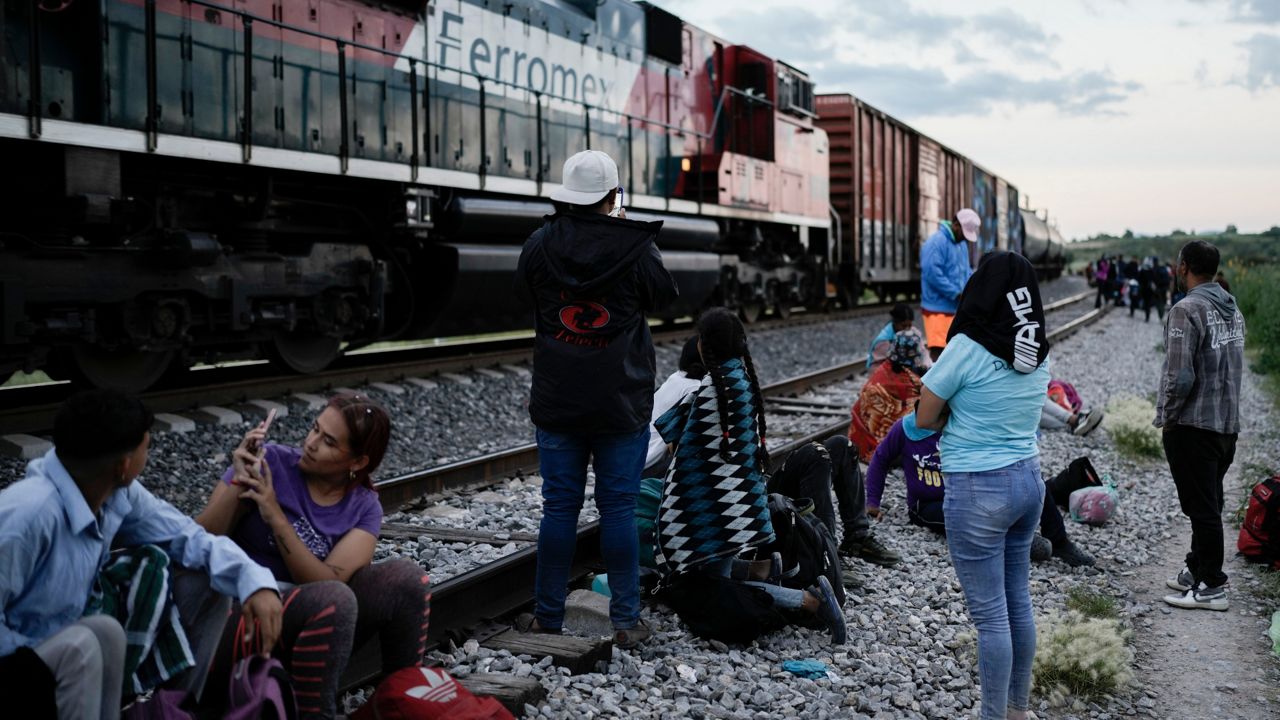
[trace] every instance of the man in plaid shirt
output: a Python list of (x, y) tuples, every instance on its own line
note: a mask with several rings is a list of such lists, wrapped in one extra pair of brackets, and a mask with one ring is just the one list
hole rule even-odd
[(1239, 422), (1239, 403), (1244, 362), (1245, 323), (1234, 297), (1213, 280), (1219, 264), (1218, 248), (1200, 239), (1182, 247), (1175, 270), (1176, 282), (1188, 294), (1168, 311), (1165, 342), (1166, 354), (1161, 378), (1154, 425), (1163, 429), (1163, 443), (1183, 512), (1192, 522), (1192, 541), (1185, 568), (1166, 583), (1178, 593), (1165, 596), (1165, 602), (1176, 607), (1225, 611), (1229, 608), (1226, 590), (1227, 577), (1223, 570), (1223, 479), (1234, 458)]

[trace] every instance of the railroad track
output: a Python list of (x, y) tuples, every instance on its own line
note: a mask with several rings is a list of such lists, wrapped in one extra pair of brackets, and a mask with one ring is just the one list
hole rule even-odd
[[(421, 347), (340, 358), (331, 369), (309, 375), (281, 374), (266, 363), (193, 371), (188, 374), (197, 384), (145, 392), (140, 396), (153, 412), (178, 412), (201, 406), (235, 404), (259, 397), (277, 397), (294, 393), (322, 393), (333, 388), (359, 386), (377, 382), (393, 382), (405, 379), (525, 363), (532, 357), (532, 336), (491, 340), (454, 345)], [(0, 389), (0, 433), (39, 433), (49, 429), (58, 408), (73, 390), (67, 382)], [(799, 313), (787, 319), (777, 319), (754, 323), (748, 329), (753, 332), (848, 320), (883, 313), (887, 306), (876, 304), (827, 314)], [(692, 324), (681, 323), (674, 326), (658, 326), (651, 329), (655, 344), (682, 342), (692, 330)]]
[[(536, 546), (531, 542), (524, 547), (496, 561), (448, 579), (434, 587), (428, 645), (432, 649), (447, 647), (450, 642), (458, 644), (471, 637), (482, 639), (508, 627), (497, 621), (532, 603), (536, 560)], [(518, 473), (538, 471), (537, 445), (530, 444), (381, 481), (375, 484), (387, 513), (414, 499), (444, 490), (497, 483)], [(762, 387), (762, 393), (770, 399), (769, 412), (799, 412), (830, 409), (829, 403), (793, 397), (813, 389), (861, 375), (865, 370), (865, 362), (859, 360), (801, 375)], [(599, 523), (592, 522), (579, 528), (570, 584), (575, 584), (604, 565), (599, 552)], [(770, 455), (776, 467), (792, 452), (810, 442), (848, 432), (848, 410), (842, 410), (839, 418), (775, 448)], [(365, 683), (378, 676), (377, 653), (367, 647), (352, 657), (344, 683), (349, 686)], [(1047, 335), (1054, 343), (1100, 319), (1107, 309), (1092, 310), (1057, 327), (1050, 328)], [(1086, 298), (1088, 292), (1046, 305), (1046, 312), (1061, 310)]]

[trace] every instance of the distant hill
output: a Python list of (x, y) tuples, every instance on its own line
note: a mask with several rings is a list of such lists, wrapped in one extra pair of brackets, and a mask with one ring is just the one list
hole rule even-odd
[(1143, 257), (1153, 255), (1169, 261), (1174, 259), (1180, 247), (1187, 242), (1194, 239), (1206, 240), (1219, 248), (1224, 262), (1233, 259), (1242, 264), (1273, 263), (1280, 262), (1280, 225), (1260, 234), (1237, 234), (1230, 225), (1226, 232), (1214, 234), (1188, 234), (1177, 230), (1166, 236), (1135, 236), (1128, 232), (1125, 236), (1100, 235), (1068, 244), (1067, 249), (1071, 256), (1072, 265), (1081, 267), (1086, 263), (1097, 259), (1101, 254)]

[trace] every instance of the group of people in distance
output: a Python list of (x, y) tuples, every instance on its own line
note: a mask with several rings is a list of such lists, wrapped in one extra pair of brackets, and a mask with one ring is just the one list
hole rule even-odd
[[(634, 649), (652, 635), (642, 616), (636, 506), (642, 477), (662, 478), (653, 542), (659, 568), (668, 577), (697, 572), (760, 590), (774, 603), (825, 628), (836, 645), (848, 639), (841, 590), (822, 574), (798, 588), (786, 584), (769, 509), (769, 493), (812, 500), (813, 515), (838, 555), (893, 567), (901, 557), (874, 536), (890, 467), (903, 466), (908, 521), (944, 536), (977, 634), (983, 718), (1027, 718), (1036, 635), (1029, 586), (1029, 564), (1036, 555), (1080, 566), (1094, 561), (1069, 540), (1058, 506), (1074, 487), (1071, 473), (1043, 480), (1036, 435), (1046, 422), (1087, 434), (1102, 416), (1073, 404), (1065, 386), (1053, 393), (1043, 307), (1034, 268), (1019, 254), (990, 252), (971, 270), (968, 246), (981, 230), (976, 212), (962, 209), (921, 247), (925, 333), (915, 330), (913, 309), (899, 305), (866, 351), (870, 378), (853, 412), (850, 433), (806, 445), (772, 467), (766, 408), (745, 327), (730, 309), (703, 311), (675, 372), (657, 390), (655, 353), (645, 314), (661, 309), (679, 292), (656, 246), (662, 223), (634, 222), (615, 206), (618, 170), (606, 153), (585, 150), (567, 160), (552, 216), (527, 240), (518, 265), (518, 285), (535, 307), (535, 354), (529, 406), (540, 455), (543, 500), (533, 612), (516, 620), (527, 633), (561, 633), (578, 520), (592, 468), (615, 646)], [(205, 712), (216, 715), (231, 666), (244, 654), (275, 655), (288, 670), (301, 717), (334, 718), (339, 678), (353, 649), (378, 636), (384, 673), (422, 662), (431, 594), (426, 571), (410, 560), (372, 562), (383, 513), (371, 480), (385, 453), (393, 427), (383, 407), (361, 395), (336, 395), (318, 415), (300, 448), (274, 444), (266, 421), (246, 432), (200, 514), (188, 518), (135, 481), (146, 467), (152, 417), (138, 399), (101, 389), (73, 395), (56, 416), (53, 450), (28, 466), (26, 477), (0, 492), (0, 691), (35, 699), (28, 717), (115, 718), (125, 697), (163, 686), (189, 689)], [(1232, 297), (1213, 281), (1218, 252), (1197, 240), (1184, 247), (1173, 274), (1188, 296), (1170, 311), (1157, 414), (1182, 506), (1193, 522), (1192, 550), (1166, 601), (1179, 607), (1227, 609), (1222, 559), (1222, 479), (1235, 451), (1244, 325)]]

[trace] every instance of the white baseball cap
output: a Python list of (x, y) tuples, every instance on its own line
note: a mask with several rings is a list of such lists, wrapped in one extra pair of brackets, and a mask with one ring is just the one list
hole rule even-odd
[(979, 229), (981, 225), (981, 218), (973, 209), (965, 208), (959, 211), (956, 216), (960, 223), (963, 234), (966, 240), (970, 242), (977, 242)]
[(550, 193), (550, 198), (555, 201), (578, 205), (594, 205), (619, 188), (619, 174), (616, 164), (606, 153), (596, 150), (587, 150), (575, 154), (565, 161), (562, 176), (562, 185)]

